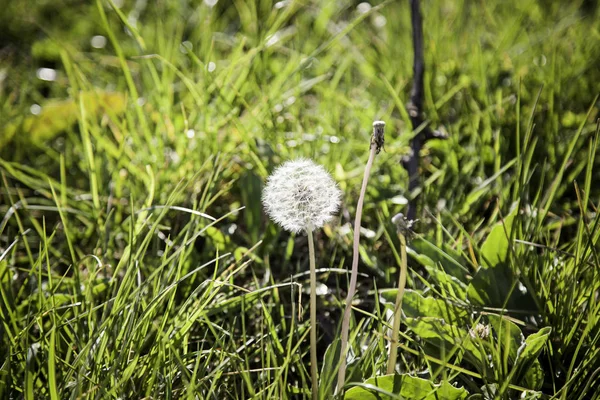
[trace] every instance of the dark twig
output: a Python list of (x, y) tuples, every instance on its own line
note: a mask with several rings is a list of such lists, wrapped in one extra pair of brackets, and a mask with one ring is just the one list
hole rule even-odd
[[(423, 107), (424, 85), (424, 74), (425, 68), (423, 48), (423, 34), (422, 17), (420, 11), (419, 0), (410, 0), (411, 12), (411, 20), (413, 28), (413, 47), (414, 51), (413, 72), (413, 85), (411, 90), (410, 99), (407, 105), (407, 109), (412, 123), (413, 131), (419, 129), (424, 122), (422, 111)], [(432, 131), (428, 126), (424, 126), (419, 133), (414, 136), (411, 142), (411, 150), (409, 154), (403, 158), (402, 163), (409, 175), (409, 181), (408, 188), (410, 194), (419, 186), (419, 154), (422, 147), (426, 141), (436, 138), (446, 138), (444, 134), (438, 131)], [(408, 203), (407, 216), (407, 220), (415, 220), (417, 215), (416, 201), (412, 199)]]

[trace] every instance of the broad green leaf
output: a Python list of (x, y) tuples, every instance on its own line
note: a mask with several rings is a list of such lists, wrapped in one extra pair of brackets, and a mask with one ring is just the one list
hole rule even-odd
[(361, 384), (350, 389), (345, 394), (344, 399), (349, 400), (381, 400), (390, 399), (425, 400), (458, 400), (465, 399), (469, 393), (463, 388), (456, 388), (446, 381), (436, 384), (428, 380), (411, 376), (406, 374), (398, 375), (397, 374), (371, 378)]
[[(534, 390), (538, 390), (542, 387), (544, 380), (544, 372), (538, 359), (534, 359), (533, 361), (525, 371), (524, 375), (522, 379), (518, 377), (514, 382), (520, 385)], [(539, 398), (537, 397), (526, 397), (529, 398)]]
[(450, 292), (451, 296), (456, 299), (465, 300), (467, 296), (468, 285), (456, 277), (451, 275), (440, 269), (435, 267), (425, 266), (425, 268), (429, 274), (432, 279), (436, 282), (438, 286), (442, 287), (446, 291)]
[(535, 389), (540, 389), (544, 378), (544, 373), (539, 362), (538, 358), (552, 331), (552, 327), (544, 327), (537, 332), (527, 337), (522, 346), (518, 349), (516, 365), (517, 371), (515, 375), (515, 382), (520, 383), (522, 379), (528, 388)]
[(530, 294), (525, 291), (523, 286), (519, 283), (507, 260), (510, 236), (514, 219), (517, 214), (516, 206), (503, 221), (495, 225), (481, 248), (481, 260), (482, 266), (469, 284), (467, 291), (467, 298), (476, 305), (491, 307), (535, 311), (537, 307)]
[(429, 263), (426, 259), (422, 260), (427, 262), (422, 265), (430, 265), (439, 268), (440, 264), (444, 271), (450, 275), (455, 277), (466, 283), (468, 280), (469, 271), (463, 264), (459, 254), (448, 246), (445, 246), (441, 249), (422, 238), (417, 238), (411, 242), (410, 246), (414, 252), (410, 255), (417, 254), (427, 256), (433, 263)]
[[(426, 353), (436, 358), (445, 357), (452, 354), (456, 355), (457, 359), (463, 359), (478, 368), (484, 363), (489, 363), (487, 355), (493, 352), (494, 346), (491, 336), (479, 338), (475, 332), (469, 329), (469, 323), (465, 320), (456, 324), (452, 324), (441, 318), (423, 317), (419, 318), (407, 318), (403, 321), (405, 325), (428, 344), (422, 348)], [(489, 378), (493, 378), (492, 374)]]
[(462, 324), (468, 319), (469, 313), (466, 309), (461, 308), (442, 299), (438, 299), (431, 297), (424, 297), (416, 291), (407, 288), (404, 295), (402, 307), (407, 317), (415, 318), (420, 317), (432, 317), (442, 319), (447, 322), (453, 324)]
[(488, 319), (495, 333), (495, 338), (502, 351), (493, 362), (500, 363), (502, 355), (508, 353), (508, 357), (509, 365), (514, 366), (509, 379), (512, 383), (535, 390), (540, 389), (544, 379), (544, 372), (537, 358), (548, 338), (552, 328), (546, 327), (525, 339), (519, 326), (505, 318), (497, 315), (488, 315)]
[(511, 269), (505, 263), (492, 268), (480, 268), (478, 272), (468, 286), (467, 291), (467, 299), (472, 303), (476, 305), (482, 306), (530, 311), (536, 311), (537, 307), (533, 299), (529, 293), (525, 291), (520, 290), (524, 287), (517, 280)]
[[(445, 288), (445, 290), (451, 291), (451, 293), (455, 298), (464, 300), (466, 297), (467, 286), (466, 282), (467, 280), (465, 275), (462, 280), (458, 277), (447, 272), (443, 269), (433, 260), (427, 255), (419, 253), (415, 250), (409, 247), (407, 251), (408, 254), (422, 265), (423, 265), (437, 285)], [(463, 276), (462, 271), (459, 275)]]
[(527, 337), (525, 341), (525, 346), (519, 349), (519, 353), (518, 356), (520, 361), (525, 361), (537, 358), (543, 347), (547, 341), (551, 333), (552, 329), (551, 327), (544, 327), (537, 332)]
[(487, 267), (495, 267), (506, 261), (509, 248), (510, 233), (511, 233), (513, 221), (517, 212), (517, 207), (516, 206), (504, 220), (496, 224), (492, 229), (489, 235), (481, 247), (481, 252), (482, 264)]
[(480, 268), (477, 273), (469, 284), (467, 290), (467, 297), (470, 302), (476, 305), (501, 308), (505, 306), (507, 297), (509, 296), (509, 291), (513, 284), (515, 278), (513, 272), (506, 266), (499, 265), (494, 268)]
[[(516, 360), (519, 347), (523, 344), (525, 340), (520, 328), (514, 323), (507, 319), (497, 315), (490, 314), (488, 317), (490, 324), (495, 333), (496, 339), (502, 347), (503, 352), (509, 351), (509, 361), (513, 362)], [(508, 334), (508, 342), (506, 336)], [(508, 348), (505, 346), (508, 345)]]
[(451, 324), (442, 318), (428, 317), (422, 317), (420, 318), (406, 318), (403, 322), (416, 334), (422, 338), (434, 344), (439, 345), (446, 343), (449, 349), (454, 346), (459, 346), (472, 353), (479, 359), (480, 350), (474, 344), (468, 331), (456, 325)]

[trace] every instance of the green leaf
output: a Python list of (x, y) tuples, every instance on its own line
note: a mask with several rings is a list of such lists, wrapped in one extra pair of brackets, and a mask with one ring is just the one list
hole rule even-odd
[(518, 350), (516, 365), (517, 371), (515, 375), (515, 382), (519, 383), (523, 380), (527, 387), (534, 389), (540, 389), (544, 378), (544, 373), (539, 362), (538, 358), (552, 331), (552, 327), (544, 327), (537, 332), (529, 336)]
[[(525, 371), (523, 378), (517, 378), (515, 381), (516, 383), (531, 389), (536, 390), (540, 389), (542, 387), (544, 380), (544, 372), (538, 359), (535, 359)], [(529, 398), (538, 398), (536, 397), (526, 397)]]
[(328, 398), (333, 392), (333, 386), (337, 377), (337, 373), (339, 366), (340, 355), (341, 347), (339, 338), (336, 338), (326, 349), (320, 374), (319, 379), (319, 398)]
[(537, 332), (527, 337), (525, 342), (525, 346), (519, 350), (518, 358), (521, 362), (537, 358), (543, 347), (547, 341), (551, 333), (552, 329), (551, 327), (544, 327)]
[(494, 268), (480, 268), (475, 276), (468, 286), (467, 291), (467, 297), (470, 302), (476, 305), (501, 308), (505, 306), (507, 297), (509, 297), (509, 291), (513, 284), (515, 278), (513, 273), (507, 265), (499, 265)]
[(54, 400), (58, 400), (60, 398), (58, 394), (57, 384), (56, 361), (57, 356), (56, 353), (56, 328), (52, 327), (50, 334), (49, 344), (48, 365), (48, 380), (50, 396), (50, 399)]
[[(497, 179), (497, 178), (503, 174), (516, 163), (516, 158), (507, 163), (499, 170), (492, 176), (487, 179), (469, 193), (464, 201), (463, 206), (459, 212), (460, 215), (465, 215), (472, 209), (474, 204), (478, 202), (480, 198), (490, 191), (490, 187)], [(488, 150), (487, 154), (483, 154), (483, 159), (487, 158), (492, 159), (494, 158), (493, 153), (493, 149), (489, 146), (484, 146), (482, 150)]]
[(430, 278), (436, 282), (438, 286), (444, 289), (452, 298), (457, 299), (463, 301), (467, 298), (467, 293), (468, 285), (454, 276), (450, 275), (443, 271), (437, 268), (426, 267), (425, 268), (429, 274)]
[(500, 308), (505, 308), (528, 311), (536, 311), (537, 307), (531, 295), (527, 292), (521, 292), (519, 288), (520, 284), (509, 266), (504, 263), (493, 268), (481, 268), (469, 284), (467, 290), (467, 299), (475, 305)]
[[(551, 327), (546, 327), (525, 339), (519, 326), (507, 319), (497, 315), (488, 315), (488, 319), (494, 331), (498, 345), (502, 350), (498, 357), (508, 353), (508, 359), (509, 365), (513, 365), (511, 373), (508, 379), (513, 383), (534, 390), (540, 389), (544, 379), (544, 372), (538, 359), (537, 359), (551, 332)], [(502, 361), (498, 358), (494, 362), (499, 363)]]
[(415, 334), (435, 345), (446, 345), (449, 347), (459, 346), (472, 353), (478, 358), (480, 358), (480, 351), (472, 341), (468, 331), (456, 325), (449, 323), (444, 318), (426, 317), (419, 318), (406, 318), (404, 322)]
[[(509, 320), (498, 315), (491, 314), (487, 317), (496, 335), (497, 340), (502, 347), (502, 353), (508, 352), (511, 362), (515, 361), (517, 357), (517, 352), (524, 342), (524, 337), (520, 328), (516, 324)], [(508, 335), (508, 340), (506, 336), (506, 335)]]
[(427, 400), (458, 400), (465, 399), (469, 393), (463, 388), (456, 388), (446, 381), (436, 384), (428, 380), (411, 376), (406, 374), (398, 375), (394, 374), (371, 378), (347, 391), (344, 397), (347, 400), (375, 400), (394, 399)]
[(517, 214), (516, 206), (504, 220), (494, 226), (481, 248), (481, 258), (482, 266), (469, 284), (467, 291), (467, 299), (476, 305), (482, 306), (533, 311), (537, 310), (537, 306), (529, 293), (521, 291), (517, 278), (507, 261), (510, 236), (514, 219)]
[(376, 265), (374, 261), (375, 256), (374, 258), (372, 255), (365, 246), (361, 245), (359, 247), (359, 252), (361, 259), (362, 262), (367, 266), (372, 269), (374, 269)]
[(461, 261), (461, 257), (456, 251), (445, 245), (440, 248), (422, 238), (417, 238), (411, 242), (411, 247), (413, 251), (408, 251), (413, 257), (415, 253), (418, 255), (426, 255), (433, 263), (426, 262), (429, 260), (416, 258), (424, 265), (429, 265), (435, 267), (441, 265), (444, 271), (450, 275), (453, 276), (466, 283), (469, 279), (469, 270), (465, 267)]
[(517, 207), (514, 207), (507, 217), (502, 221), (496, 224), (492, 229), (489, 235), (481, 247), (481, 256), (483, 265), (489, 267), (494, 267), (506, 261), (509, 248), (510, 233), (511, 233), (513, 221), (517, 212)]
[[(424, 254), (417, 253), (414, 249), (408, 248), (407, 253), (418, 262), (423, 265), (435, 283), (439, 286), (450, 292), (455, 298), (463, 300), (466, 298), (467, 286), (466, 281), (468, 280), (466, 275), (464, 275), (462, 270), (458, 273), (460, 277), (447, 273), (444, 269), (440, 268), (438, 264), (428, 256)], [(454, 271), (454, 270), (451, 266), (446, 269)]]
[(246, 205), (243, 215), (250, 239), (253, 243), (259, 241), (259, 234), (263, 215), (261, 202), (255, 201), (255, 199), (260, 199), (263, 186), (263, 181), (261, 177), (256, 174), (253, 170), (248, 170), (240, 177), (240, 184), (242, 199), (242, 204)]
[(468, 310), (461, 308), (442, 299), (438, 299), (431, 297), (425, 297), (416, 291), (407, 288), (404, 295), (402, 307), (407, 317), (415, 318), (418, 317), (433, 317), (441, 319), (448, 323), (463, 324), (468, 320), (469, 314)]
[(484, 363), (489, 363), (487, 356), (493, 351), (494, 345), (490, 337), (479, 339), (475, 333), (467, 329), (470, 324), (466, 319), (454, 323), (450, 323), (443, 318), (427, 317), (422, 317), (418, 318), (407, 318), (403, 321), (407, 327), (428, 344), (422, 348), (426, 353), (436, 358), (445, 357), (454, 354), (460, 359), (463, 359), (478, 368)]

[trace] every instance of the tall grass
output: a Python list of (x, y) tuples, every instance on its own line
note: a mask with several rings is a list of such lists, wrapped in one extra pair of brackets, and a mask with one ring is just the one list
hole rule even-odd
[[(449, 141), (429, 142), (422, 153), (422, 186), (413, 193), (406, 192), (407, 173), (398, 165), (412, 134), (406, 108), (412, 61), (408, 3), (388, 1), (370, 8), (342, 2), (217, 2), (122, 2), (100, 0), (59, 10), (63, 20), (44, 20), (47, 4), (7, 8), (15, 20), (37, 22), (36, 34), (11, 22), (5, 27), (12, 34), (0, 67), (0, 388), (0, 398), (296, 398), (310, 395), (307, 301), (308, 251), (305, 238), (282, 232), (263, 217), (260, 196), (265, 177), (280, 161), (306, 155), (329, 167), (345, 194), (339, 220), (315, 234), (319, 263), (318, 317), (321, 397), (332, 394), (338, 358), (336, 347), (352, 248), (351, 223), (373, 119), (385, 120), (388, 137), (367, 191), (362, 226), (358, 288), (349, 338), (354, 351), (347, 369), (346, 397), (367, 396), (370, 391), (407, 398), (416, 393), (449, 397), (600, 399), (600, 354), (598, 224), (599, 182), (596, 176), (600, 79), (600, 15), (584, 1), (558, 3), (539, 0), (492, 2), (422, 1), (426, 55), (425, 100), (428, 122), (449, 132)], [(404, 210), (406, 199), (420, 202), (423, 212), (408, 250), (409, 265), (397, 359), (400, 374), (385, 377), (389, 327), (401, 259), (392, 216)], [(49, 82), (34, 77), (41, 66), (57, 70), (56, 80)], [(98, 49), (89, 44), (93, 35), (105, 36), (107, 45)]]

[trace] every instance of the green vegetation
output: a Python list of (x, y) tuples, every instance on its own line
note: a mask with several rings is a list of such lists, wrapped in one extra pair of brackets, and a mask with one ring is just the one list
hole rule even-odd
[[(405, 107), (412, 80), (412, 41), (408, 1), (387, 1), (371, 8), (344, 1), (218, 1), (212, 1), (5, 1), (0, 16), (0, 323), (0, 399), (151, 398), (300, 398), (310, 396), (307, 237), (287, 233), (264, 217), (260, 195), (267, 175), (284, 160), (307, 156), (329, 169), (344, 193), (340, 218), (316, 232), (320, 395), (325, 399), (333, 393), (339, 358), (339, 335), (352, 252), (352, 224), (374, 119), (386, 121), (386, 147), (376, 158), (365, 201), (357, 294), (355, 298), (345, 392), (346, 399), (600, 399), (600, 213), (600, 182), (598, 152), (600, 105), (600, 11), (588, 0), (422, 1), (426, 59), (425, 108), (430, 126), (447, 131), (449, 140), (429, 141), (421, 153), (421, 189), (407, 193), (407, 173), (399, 164), (413, 133)], [(405, 209), (406, 199), (419, 202), (419, 220), (408, 243), (408, 269), (396, 375), (386, 375), (389, 333), (401, 259), (393, 216)]]

